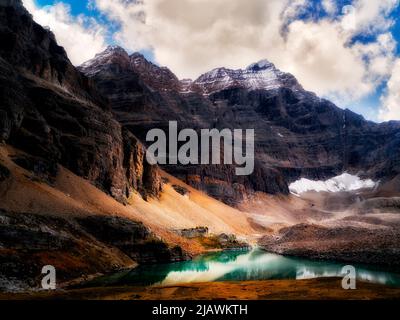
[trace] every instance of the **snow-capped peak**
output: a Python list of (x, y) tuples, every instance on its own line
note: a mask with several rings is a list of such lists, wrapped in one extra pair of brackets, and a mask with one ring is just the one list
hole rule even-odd
[(286, 87), (296, 90), (300, 90), (302, 89), (295, 78), (291, 75), (280, 71), (272, 63), (267, 60), (261, 60), (259, 62), (252, 64), (245, 69), (234, 70), (225, 68), (218, 68), (204, 74), (197, 79), (194, 83), (196, 86), (202, 88), (205, 94), (209, 94), (223, 90), (233, 88), (242, 88), (250, 90), (271, 90)]
[(119, 46), (114, 45), (110, 45), (102, 52), (97, 54), (96, 57), (103, 57), (113, 55), (117, 55), (128, 56), (128, 54), (126, 50)]
[(250, 65), (246, 68), (247, 70), (258, 71), (268, 69), (275, 69), (275, 65), (268, 61), (269, 60), (263, 59), (265, 60), (261, 60), (258, 62)]
[(117, 46), (108, 46), (104, 51), (99, 53), (92, 59), (82, 64), (79, 68), (83, 72), (93, 74), (97, 72), (103, 65), (111, 63), (117, 63), (123, 65), (127, 65), (129, 62), (129, 56), (127, 52), (121, 47)]

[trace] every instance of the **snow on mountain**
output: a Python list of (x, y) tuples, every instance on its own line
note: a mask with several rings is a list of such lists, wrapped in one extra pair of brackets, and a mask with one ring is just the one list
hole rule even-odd
[(81, 65), (79, 67), (80, 69), (93, 68), (93, 66), (98, 66), (96, 65), (104, 64), (103, 65), (112, 63), (124, 61), (129, 63), (130, 57), (127, 51), (121, 47), (117, 46), (108, 46), (105, 50), (95, 55), (95, 57), (85, 62)]
[(142, 80), (149, 86), (149, 88), (163, 91), (174, 90), (178, 90), (181, 85), (178, 79), (168, 68), (159, 66), (149, 61), (141, 54), (137, 52), (130, 55), (122, 48), (118, 46), (109, 46), (106, 50), (98, 54), (92, 59), (86, 62), (79, 67), (79, 70), (89, 76), (93, 76), (101, 72), (109, 71), (112, 72), (109, 68), (116, 68), (122, 71), (131, 71), (139, 75)]
[(119, 66), (126, 70), (130, 70), (140, 75), (151, 88), (170, 91), (171, 90), (179, 91), (181, 93), (189, 93), (196, 92), (207, 95), (219, 91), (231, 88), (242, 88), (250, 90), (271, 90), (286, 87), (296, 91), (303, 89), (294, 77), (290, 74), (282, 72), (267, 60), (262, 60), (249, 66), (245, 69), (234, 70), (226, 68), (217, 68), (200, 76), (197, 80), (193, 81), (187, 79), (179, 81), (177, 77), (166, 67), (161, 67), (149, 61), (140, 53), (134, 53), (130, 55), (122, 48), (118, 46), (109, 46), (106, 50), (98, 54), (92, 59), (81, 65), (79, 69), (87, 75), (92, 76), (104, 70), (105, 66), (110, 65)]
[(195, 85), (203, 89), (206, 94), (211, 94), (211, 93), (226, 89), (239, 87), (251, 90), (256, 90), (260, 89), (271, 90), (283, 87), (287, 87), (296, 90), (302, 90), (302, 88), (295, 78), (290, 74), (282, 72), (267, 60), (262, 60), (251, 65), (245, 69), (234, 70), (225, 68), (218, 68), (202, 75), (194, 83)]
[(315, 181), (303, 178), (293, 183), (289, 187), (290, 191), (295, 194), (300, 194), (311, 191), (318, 192), (339, 192), (354, 191), (364, 189), (373, 189), (378, 183), (371, 180), (372, 179), (362, 180), (357, 176), (344, 173), (344, 174), (325, 181)]
[(78, 69), (79, 69), (88, 75), (92, 75), (97, 73), (104, 65), (109, 64), (114, 64), (112, 63), (118, 64), (122, 66), (128, 66), (130, 63), (130, 59), (128, 53), (122, 48), (118, 46), (108, 46), (103, 52), (99, 53), (92, 59), (82, 64)]

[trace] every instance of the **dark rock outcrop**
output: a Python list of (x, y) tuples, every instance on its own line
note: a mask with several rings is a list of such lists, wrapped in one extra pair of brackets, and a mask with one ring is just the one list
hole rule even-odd
[(184, 229), (176, 231), (180, 234), (180, 235), (186, 238), (192, 239), (200, 237), (203, 237), (208, 235), (209, 229), (206, 227), (198, 227), (196, 228)]
[(56, 177), (58, 172), (58, 168), (57, 163), (43, 159), (44, 158), (30, 156), (28, 155), (24, 155), (22, 156), (14, 157), (12, 161), (19, 166), (31, 172), (36, 179), (40, 181), (48, 183), (52, 183)]
[[(141, 143), (130, 131), (123, 129), (124, 157), (123, 167), (124, 167), (126, 177), (128, 181), (128, 186), (139, 192), (146, 200), (149, 197), (158, 197), (162, 189), (163, 184), (160, 173), (157, 167), (149, 164), (146, 160), (146, 149)], [(127, 198), (131, 192), (127, 189)]]
[(20, 213), (16, 214), (0, 210), (0, 290), (25, 290), (31, 288), (40, 288), (42, 276), (41, 271), (43, 266), (48, 265), (55, 266), (57, 273), (57, 284), (79, 277), (83, 274), (88, 275), (116, 270), (134, 263), (121, 253), (115, 253), (112, 257), (106, 246), (95, 239), (90, 237), (75, 223), (62, 218)]
[(134, 260), (141, 264), (147, 264), (162, 263), (185, 260), (189, 258), (182, 250), (179, 246), (170, 248), (147, 229), (142, 223), (134, 222), (130, 220), (117, 217), (100, 217), (94, 216), (82, 219), (78, 219), (78, 223), (89, 233), (102, 242), (117, 248)]
[(191, 192), (187, 189), (181, 186), (177, 185), (172, 185), (172, 186), (176, 192), (184, 196), (191, 194), (189, 193)]
[(10, 171), (5, 167), (0, 164), (0, 182), (2, 182), (8, 178), (10, 177)]
[(135, 262), (144, 263), (157, 263), (188, 259), (187, 255), (177, 246), (171, 248), (157, 238), (141, 223), (118, 217), (107, 217), (95, 216), (80, 218), (59, 217), (20, 213), (13, 213), (0, 210), (0, 290), (22, 290), (32, 288), (39, 288), (42, 277), (41, 270), (44, 265), (51, 265), (56, 268), (58, 284), (80, 277), (83, 273), (86, 276), (114, 271), (132, 266)]

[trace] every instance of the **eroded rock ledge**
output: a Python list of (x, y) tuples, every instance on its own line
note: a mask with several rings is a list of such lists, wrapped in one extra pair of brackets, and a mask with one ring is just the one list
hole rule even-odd
[(42, 277), (41, 272), (42, 267), (49, 264), (56, 268), (58, 283), (93, 274), (111, 272), (141, 264), (171, 262), (190, 258), (179, 246), (170, 247), (157, 237), (141, 223), (119, 217), (101, 216), (96, 215), (79, 218), (69, 218), (33, 214), (13, 213), (0, 210), (0, 291), (8, 290), (17, 291), (40, 287)]

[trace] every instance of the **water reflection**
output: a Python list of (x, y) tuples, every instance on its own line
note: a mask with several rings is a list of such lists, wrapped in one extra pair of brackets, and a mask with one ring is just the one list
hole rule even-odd
[[(324, 277), (342, 277), (342, 269), (345, 264), (326, 262), (319, 262), (293, 258), (289, 258), (255, 249), (249, 252), (223, 252), (205, 255), (191, 261), (151, 266), (140, 266), (128, 272), (120, 273), (97, 279), (90, 284), (94, 286), (121, 285), (170, 285), (186, 283), (221, 281), (235, 281), (281, 279), (308, 279)], [(358, 279), (382, 284), (400, 286), (400, 274), (383, 271), (364, 266), (356, 266)]]

